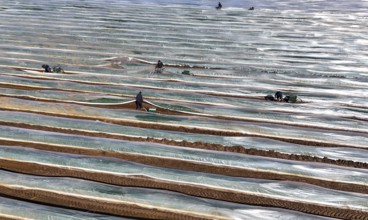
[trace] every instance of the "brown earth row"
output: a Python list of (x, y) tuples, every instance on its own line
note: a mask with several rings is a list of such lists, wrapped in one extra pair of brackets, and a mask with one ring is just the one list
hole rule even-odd
[(92, 137), (110, 138), (114, 139), (131, 141), (140, 142), (145, 142), (156, 143), (174, 146), (187, 147), (197, 149), (201, 149), (237, 153), (282, 159), (299, 161), (316, 162), (337, 165), (342, 166), (359, 168), (368, 169), (368, 163), (358, 162), (350, 160), (345, 160), (339, 159), (337, 160), (325, 157), (321, 158), (321, 157), (305, 155), (290, 154), (278, 152), (273, 150), (261, 150), (253, 148), (248, 148), (245, 146), (226, 146), (219, 144), (210, 143), (202, 142), (193, 142), (182, 140), (176, 140), (163, 138), (145, 137), (134, 136), (112, 133), (75, 129), (56, 127), (52, 127), (40, 125), (35, 125), (23, 123), (11, 122), (0, 121), (0, 126), (8, 126), (29, 129), (56, 132), (75, 135), (80, 135)]
[(290, 174), (279, 172), (265, 171), (254, 169), (226, 166), (202, 162), (185, 160), (181, 159), (163, 157), (132, 153), (112, 151), (107, 150), (87, 148), (83, 147), (62, 145), (42, 143), (43, 142), (31, 142), (8, 139), (0, 139), (0, 144), (10, 146), (19, 146), (57, 152), (75, 154), (94, 156), (103, 156), (110, 157), (157, 167), (178, 169), (179, 170), (185, 170), (197, 172), (202, 172), (222, 175), (229, 176), (251, 178), (275, 180), (285, 180), (306, 183), (332, 189), (351, 192), (355, 192), (368, 194), (368, 185), (364, 185), (356, 183), (341, 182), (330, 180), (304, 176), (295, 174)]
[(350, 116), (352, 117), (343, 117), (345, 118), (354, 120), (359, 121), (364, 121), (368, 122), (368, 118), (364, 118), (355, 116)]
[(74, 168), (56, 166), (27, 162), (23, 162), (11, 160), (0, 160), (0, 164), (1, 168), (17, 172), (35, 175), (65, 177), (65, 176), (70, 177), (95, 181), (122, 186), (139, 187), (161, 189), (168, 190), (195, 196), (212, 199), (251, 205), (257, 205), (274, 207), (294, 210), (312, 214), (321, 215), (329, 217), (334, 217), (346, 219), (363, 219), (363, 217), (368, 215), (368, 211), (340, 207), (336, 207), (302, 201), (291, 201), (286, 199), (276, 198), (255, 193), (239, 191), (201, 185), (168, 181), (156, 179), (138, 175), (117, 175), (106, 173), (97, 172)]
[(318, 141), (307, 139), (301, 139), (290, 137), (282, 137), (269, 135), (265, 135), (253, 133), (249, 133), (219, 129), (214, 129), (191, 126), (185, 126), (175, 125), (164, 123), (159, 123), (145, 122), (133, 120), (118, 119), (93, 116), (81, 115), (70, 115), (66, 114), (32, 110), (11, 108), (5, 107), (0, 107), (0, 110), (9, 111), (14, 111), (30, 113), (58, 117), (70, 118), (74, 119), (93, 120), (93, 121), (98, 120), (102, 122), (120, 125), (124, 126), (128, 126), (153, 129), (173, 131), (182, 132), (213, 135), (224, 136), (254, 137), (265, 138), (289, 143), (309, 146), (324, 147), (337, 147), (356, 148), (360, 149), (367, 150), (367, 148), (359, 145), (346, 144), (340, 143), (334, 143), (323, 141)]
[[(73, 208), (82, 210), (121, 216), (136, 217), (150, 219), (165, 219), (172, 220), (170, 219), (191, 220), (212, 220), (214, 216), (210, 216), (200, 215), (196, 213), (182, 212), (165, 209), (149, 206), (143, 206), (143, 205), (106, 200), (99, 198), (84, 197), (72, 194), (64, 194), (60, 192), (35, 188), (24, 188), (16, 187), (0, 184), (0, 194), (31, 201), (60, 206), (60, 207)], [(222, 218), (219, 217), (215, 219), (225, 220), (228, 218)]]
[(358, 108), (368, 110), (368, 106), (364, 105), (355, 104), (341, 103), (340, 105), (348, 107)]
[(20, 109), (14, 108), (0, 107), (0, 110), (9, 111), (23, 112), (50, 116), (68, 118), (76, 119), (91, 120), (95, 121), (98, 120), (102, 122), (120, 125), (144, 128), (163, 130), (176, 131), (192, 133), (196, 133), (213, 135), (228, 136), (244, 136), (244, 134), (240, 132), (223, 130), (219, 129), (208, 129), (199, 127), (189, 126), (179, 126), (166, 123), (146, 122), (132, 120), (118, 119), (101, 117), (81, 115), (72, 115), (60, 113), (56, 113), (43, 111), (38, 111), (27, 109)]
[(28, 218), (24, 218), (10, 215), (2, 214), (0, 212), (0, 219), (3, 220), (25, 220)]

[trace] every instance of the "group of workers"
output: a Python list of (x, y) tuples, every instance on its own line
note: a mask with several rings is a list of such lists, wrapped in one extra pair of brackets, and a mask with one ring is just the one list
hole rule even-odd
[[(265, 96), (264, 99), (270, 101), (289, 102), (293, 103), (297, 102), (297, 96), (293, 94), (288, 94), (290, 95), (283, 96), (283, 94), (281, 91), (277, 91), (274, 96), (270, 95)], [(49, 72), (64, 73), (64, 71), (60, 66), (56, 66), (51, 69), (49, 65), (45, 64), (41, 66), (44, 70), (44, 72)], [(138, 109), (142, 109), (143, 107), (143, 98), (141, 90), (136, 96), (135, 100), (136, 110)], [(158, 60), (157, 64), (155, 66), (155, 70), (156, 72), (160, 72), (164, 69), (164, 65), (162, 61)]]
[(64, 73), (63, 67), (62, 69), (59, 65), (55, 66), (52, 68), (48, 65), (47, 64), (43, 64), (42, 67), (44, 70), (44, 72), (52, 73), (50, 72), (59, 73)]
[(298, 101), (298, 100), (297, 96), (293, 94), (289, 94), (285, 96), (282, 95), (284, 94), (280, 91), (277, 91), (274, 96), (270, 95), (264, 96), (265, 100), (272, 101), (276, 101), (283, 102), (281, 101), (287, 102), (294, 103)]
[[(277, 91), (274, 96), (270, 95), (265, 96), (264, 99), (270, 101), (289, 102), (293, 103), (297, 102), (297, 96), (293, 94), (288, 94), (290, 95), (283, 96), (283, 94), (281, 91)], [(41, 66), (44, 70), (44, 72), (64, 73), (64, 71), (60, 66), (56, 66), (51, 69), (50, 65), (45, 64)], [(142, 109), (143, 107), (143, 98), (141, 90), (136, 96), (135, 102), (136, 108), (137, 109)], [(155, 70), (156, 72), (160, 72), (164, 69), (164, 65), (162, 61), (158, 60), (157, 64), (155, 66)]]
[[(221, 2), (218, 2), (218, 6), (217, 4), (216, 9), (219, 9), (217, 10), (222, 9), (222, 5)], [(254, 10), (255, 8), (253, 6), (248, 9), (249, 10)]]
[[(298, 100), (297, 96), (293, 94), (289, 94), (284, 96), (282, 92), (281, 91), (277, 91), (274, 96), (272, 95), (268, 95), (264, 97), (265, 100), (272, 101), (277, 101), (282, 102), (282, 101), (286, 102), (293, 103), (297, 102)], [(143, 107), (143, 98), (141, 90), (136, 96), (135, 103), (136, 105), (136, 109), (142, 109)], [(158, 60), (157, 64), (155, 66), (155, 71), (160, 70), (164, 68), (164, 65), (161, 60)]]

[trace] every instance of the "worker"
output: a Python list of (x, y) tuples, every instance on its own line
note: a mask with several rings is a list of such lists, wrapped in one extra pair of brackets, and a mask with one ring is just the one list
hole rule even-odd
[(136, 103), (136, 110), (138, 109), (142, 109), (143, 107), (143, 98), (141, 90), (136, 96), (135, 105)]

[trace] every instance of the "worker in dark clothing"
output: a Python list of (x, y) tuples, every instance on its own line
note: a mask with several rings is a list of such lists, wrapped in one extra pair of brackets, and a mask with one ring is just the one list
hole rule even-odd
[(272, 95), (268, 95), (264, 97), (265, 99), (266, 100), (271, 101), (275, 101), (275, 99)]
[(143, 97), (141, 91), (136, 95), (136, 100), (135, 102), (136, 106), (136, 110), (138, 109), (142, 109), (143, 107)]
[(219, 2), (217, 7), (215, 8), (217, 9), (221, 9), (222, 8), (222, 4)]
[(281, 91), (277, 91), (275, 94), (275, 99), (278, 101), (282, 101), (283, 97), (283, 95)]
[(153, 72), (158, 73), (163, 73), (164, 68), (165, 70), (164, 65), (161, 61), (162, 60), (158, 60), (158, 61), (155, 67), (155, 71)]
[(163, 68), (163, 64), (159, 59), (156, 65), (156, 68), (159, 69)]
[(52, 71), (49, 65), (45, 64), (44, 65), (43, 63), (42, 68), (44, 68), (44, 72), (52, 72)]

